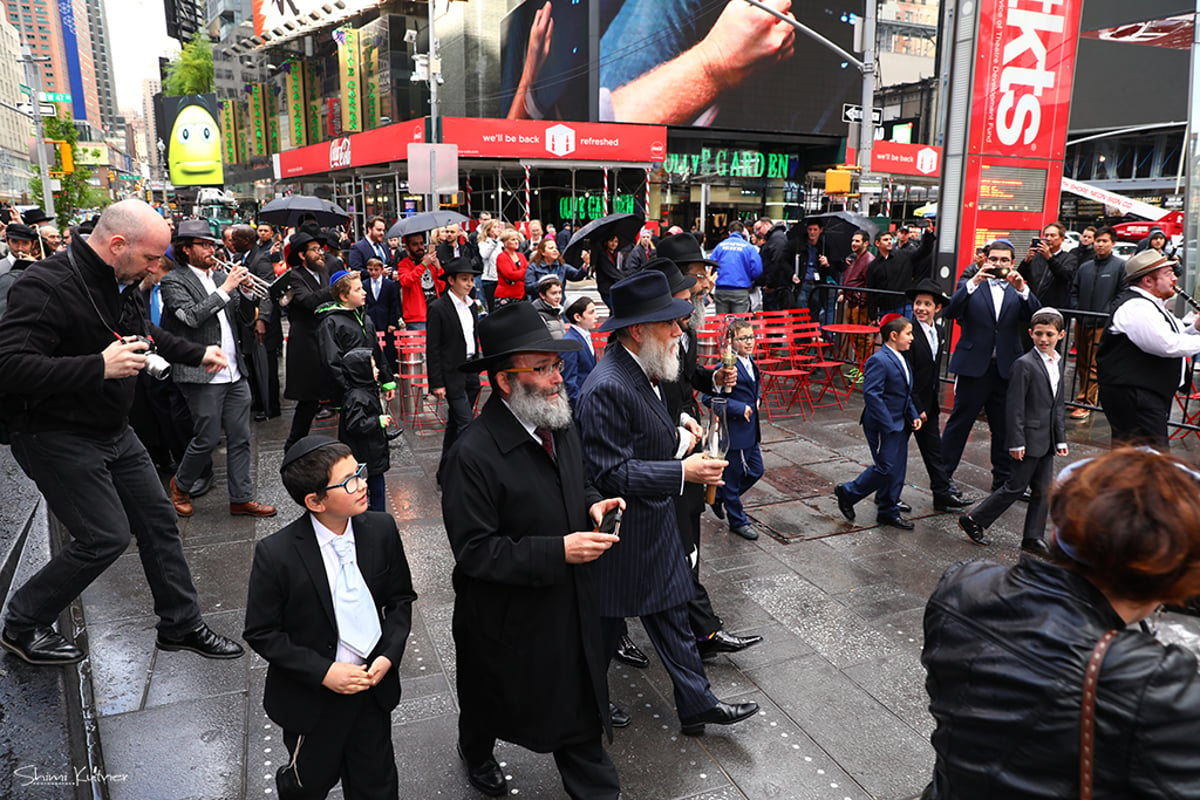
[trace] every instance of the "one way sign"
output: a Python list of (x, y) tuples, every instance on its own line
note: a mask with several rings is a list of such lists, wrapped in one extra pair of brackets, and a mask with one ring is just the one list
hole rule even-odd
[[(861, 105), (857, 104), (843, 104), (842, 121), (846, 123), (857, 123), (862, 121), (863, 117), (863, 109)], [(871, 111), (873, 125), (879, 126), (882, 122), (882, 109), (878, 107), (873, 107)]]

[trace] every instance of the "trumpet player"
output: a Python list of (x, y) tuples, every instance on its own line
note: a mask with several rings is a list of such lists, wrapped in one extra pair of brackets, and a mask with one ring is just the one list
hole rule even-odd
[(1176, 293), (1175, 259), (1149, 248), (1126, 261), (1127, 288), (1115, 298), (1110, 322), (1101, 337), (1098, 353), (1099, 400), (1111, 427), (1113, 444), (1135, 443), (1149, 445), (1164, 451), (1169, 447), (1167, 425), (1175, 392), (1188, 382), (1187, 358), (1200, 352), (1200, 315), (1187, 323), (1176, 318), (1165, 305)]
[(178, 266), (161, 280), (164, 315), (172, 320), (174, 331), (184, 338), (202, 345), (219, 345), (228, 357), (228, 366), (216, 372), (176, 364), (172, 373), (186, 400), (193, 419), (193, 436), (170, 484), (173, 506), (181, 518), (193, 515), (192, 494), (202, 487), (212, 470), (211, 456), (223, 429), (227, 440), (228, 488), (231, 514), (259, 517), (274, 516), (276, 508), (254, 501), (254, 488), (250, 470), (250, 414), (251, 400), (246, 362), (236, 335), (239, 320), (252, 325), (258, 297), (248, 281), (249, 272), (244, 266), (217, 264), (215, 248), (221, 242), (212, 236), (207, 223), (202, 220), (182, 220), (175, 233), (174, 250)]

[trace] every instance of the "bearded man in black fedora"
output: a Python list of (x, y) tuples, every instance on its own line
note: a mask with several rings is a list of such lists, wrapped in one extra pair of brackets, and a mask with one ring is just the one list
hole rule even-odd
[(706, 723), (729, 724), (743, 720), (759, 711), (756, 703), (726, 704), (712, 694), (694, 636), (689, 628), (687, 606), (695, 592), (678, 529), (674, 498), (682, 495), (687, 483), (719, 484), (727, 462), (695, 453), (681, 460), (674, 459), (680, 434), (665, 405), (660, 384), (679, 378), (679, 319), (691, 315), (692, 303), (672, 298), (667, 276), (654, 270), (641, 272), (612, 285), (612, 315), (600, 328), (612, 332), (605, 355), (580, 390), (575, 417), (581, 432), (589, 475), (601, 493), (625, 497), (629, 504), (622, 523), (621, 544), (596, 563), (607, 655), (614, 654), (627, 617), (639, 617), (674, 684), (677, 710), (684, 735), (701, 735)]
[(298, 440), (308, 434), (321, 402), (329, 397), (327, 371), (322, 364), (317, 334), (318, 326), (317, 309), (332, 300), (326, 270), (325, 242), (309, 233), (299, 232), (290, 239), (287, 263), (292, 269), (290, 287), (292, 296), (286, 307), (289, 321), (286, 356), (286, 383), (284, 397), (297, 401), (291, 428), (285, 444), (285, 451)]
[(492, 753), (497, 738), (554, 756), (567, 794), (573, 798), (616, 799), (620, 793), (617, 773), (600, 740), (603, 730), (611, 737), (605, 653), (592, 571), (583, 565), (610, 557), (619, 537), (595, 531), (606, 512), (625, 506), (620, 497), (603, 498), (586, 480), (582, 453), (561, 375), (562, 353), (582, 348), (578, 341), (552, 338), (536, 310), (526, 302), (500, 308), (478, 324), (481, 357), (462, 363), (461, 372), (488, 372), (493, 393), (478, 418), (463, 431), (447, 456), (442, 473), (444, 523), (456, 562), (452, 578), (456, 595), (452, 629), (456, 648), (460, 755), (466, 763), (470, 785), (496, 798), (507, 793), (506, 780)]

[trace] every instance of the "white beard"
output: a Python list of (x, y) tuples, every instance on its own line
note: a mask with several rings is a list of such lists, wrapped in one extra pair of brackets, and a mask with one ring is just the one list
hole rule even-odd
[(644, 341), (639, 351), (638, 356), (651, 380), (670, 383), (678, 379), (681, 367), (678, 356), (679, 338), (673, 338), (666, 344), (661, 344), (657, 339), (650, 337)]
[(517, 380), (512, 384), (512, 391), (508, 399), (508, 403), (513, 413), (519, 420), (536, 428), (551, 430), (561, 430), (567, 428), (572, 422), (570, 402), (561, 384), (553, 395), (545, 394)]

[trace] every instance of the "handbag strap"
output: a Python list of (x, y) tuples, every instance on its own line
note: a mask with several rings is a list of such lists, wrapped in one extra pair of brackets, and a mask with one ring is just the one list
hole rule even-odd
[(1110, 646), (1119, 632), (1115, 629), (1107, 632), (1094, 647), (1087, 665), (1083, 687), (1080, 735), (1080, 800), (1092, 800), (1095, 746), (1094, 739), (1095, 701), (1101, 665)]

